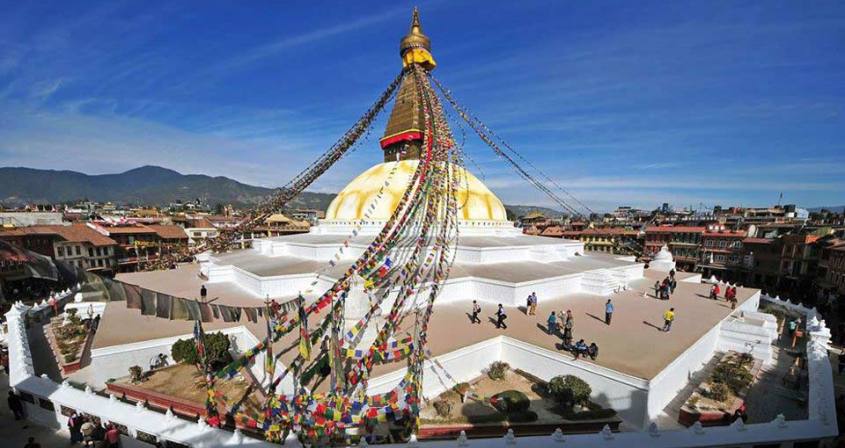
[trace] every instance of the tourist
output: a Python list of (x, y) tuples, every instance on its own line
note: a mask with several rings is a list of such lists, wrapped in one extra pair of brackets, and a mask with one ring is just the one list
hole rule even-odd
[(7, 402), (9, 408), (12, 412), (14, 416), (15, 420), (21, 420), (24, 415), (23, 404), (19, 397), (12, 391), (10, 390), (8, 394)]
[(87, 419), (80, 425), (80, 430), (83, 440), (85, 446), (93, 446), (95, 440), (94, 437), (95, 425), (89, 420), (91, 419)]
[(105, 434), (105, 439), (108, 448), (118, 448), (120, 439), (120, 432), (114, 424), (110, 424), (108, 430)]
[(664, 321), (664, 325), (662, 331), (669, 332), (671, 328), (672, 323), (675, 317), (674, 307), (664, 312), (663, 317)]
[(557, 329), (557, 317), (554, 311), (552, 311), (548, 317), (547, 320), (547, 330), (549, 335), (550, 335), (554, 334)]
[(718, 282), (711, 287), (710, 294), (710, 299), (714, 300), (718, 300), (718, 297), (720, 293), (720, 288), (718, 284)]
[(526, 315), (530, 315), (533, 301), (533, 298), (531, 294), (529, 294), (526, 299), (526, 303), (525, 312)]
[(736, 308), (737, 303), (736, 294), (736, 288), (734, 287), (730, 287), (730, 286), (726, 289), (725, 296), (726, 300), (731, 304), (731, 308), (732, 310)]
[(41, 448), (40, 444), (36, 442), (34, 437), (29, 437), (27, 442), (24, 446), (24, 448)]
[(52, 309), (53, 313), (54, 316), (58, 316), (59, 312), (58, 303), (58, 301), (55, 296), (51, 296), (48, 301), (49, 304)]
[(200, 294), (201, 300), (204, 302), (206, 300), (207, 294), (207, 290), (205, 285), (203, 284), (200, 289)]
[(789, 321), (787, 325), (788, 334), (790, 341), (793, 337), (795, 332), (798, 327), (800, 320), (801, 319), (797, 318)]
[(536, 308), (538, 304), (538, 298), (535, 292), (531, 292), (531, 302), (529, 310), (529, 315), (536, 315)]
[(496, 314), (497, 319), (496, 322), (496, 328), (501, 329), (507, 329), (507, 325), (505, 324), (505, 320), (507, 317), (502, 304), (499, 304)]
[(670, 273), (669, 286), (671, 295), (672, 293), (673, 295), (677, 285), (677, 282), (673, 274)]
[(82, 441), (83, 439), (80, 429), (82, 423), (82, 419), (76, 412), (72, 412), (71, 416), (68, 419), (67, 423), (68, 429), (70, 433), (70, 441), (71, 445)]
[(474, 301), (473, 299), (472, 306), (472, 310), (470, 319), (471, 323), (475, 323), (480, 324), (482, 320), (478, 317), (481, 311), (481, 307), (480, 306), (475, 299)]
[(599, 350), (597, 344), (593, 341), (589, 347), (587, 352), (591, 359), (592, 360), (596, 360), (598, 356), (598, 352)]
[(587, 355), (589, 349), (584, 340), (585, 339), (580, 339), (573, 348), (574, 359), (577, 360), (583, 355)]
[(608, 327), (611, 323), (612, 316), (614, 311), (614, 306), (611, 300), (612, 299), (608, 299), (605, 306), (605, 322)]
[(571, 342), (573, 338), (572, 334), (574, 327), (574, 319), (571, 310), (567, 310), (565, 319), (564, 324), (564, 333), (563, 337), (564, 341), (564, 344), (568, 346)]
[(660, 283), (659, 281), (655, 281), (654, 288), (654, 296), (656, 299), (660, 299)]

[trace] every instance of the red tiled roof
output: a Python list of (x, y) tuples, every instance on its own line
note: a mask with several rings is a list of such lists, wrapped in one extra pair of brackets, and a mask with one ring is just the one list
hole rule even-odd
[(158, 235), (160, 237), (164, 239), (188, 239), (188, 235), (182, 227), (174, 225), (168, 225), (155, 224), (151, 225), (148, 225), (148, 227), (155, 231)]
[(66, 241), (71, 242), (87, 242), (95, 246), (108, 246), (118, 244), (114, 240), (102, 234), (82, 223), (75, 223), (68, 226), (62, 225), (46, 225), (32, 226), (21, 229), (27, 233), (35, 235), (42, 234), (48, 234), (57, 235)]
[(144, 234), (155, 233), (155, 230), (148, 227), (140, 224), (134, 225), (114, 226), (100, 225), (101, 228), (106, 231), (110, 234), (138, 234), (142, 233)]
[(703, 233), (707, 230), (705, 227), (691, 226), (651, 226), (646, 228), (646, 232), (657, 233)]
[(618, 227), (611, 228), (599, 228), (585, 229), (582, 234), (605, 235), (631, 235), (633, 236), (638, 234), (638, 232), (634, 230)]

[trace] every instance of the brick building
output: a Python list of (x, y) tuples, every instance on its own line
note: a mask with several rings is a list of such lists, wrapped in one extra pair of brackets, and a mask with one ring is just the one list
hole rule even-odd
[(649, 259), (658, 253), (663, 245), (667, 245), (673, 256), (679, 270), (693, 271), (700, 260), (700, 251), (702, 243), (702, 236), (707, 228), (696, 226), (652, 226), (645, 229), (644, 257)]
[(710, 225), (701, 236), (701, 258), (697, 268), (704, 277), (715, 276), (719, 279), (734, 282), (745, 279), (743, 273), (746, 269), (744, 260), (743, 241), (748, 234), (745, 230), (726, 230), (723, 226)]

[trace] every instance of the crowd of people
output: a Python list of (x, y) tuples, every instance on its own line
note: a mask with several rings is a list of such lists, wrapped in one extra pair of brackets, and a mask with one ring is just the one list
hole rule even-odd
[(88, 416), (81, 415), (74, 412), (68, 419), (67, 424), (70, 435), (70, 440), (71, 446), (81, 442), (85, 447), (110, 448), (118, 448), (120, 441), (120, 430), (113, 424), (104, 427), (99, 419)]

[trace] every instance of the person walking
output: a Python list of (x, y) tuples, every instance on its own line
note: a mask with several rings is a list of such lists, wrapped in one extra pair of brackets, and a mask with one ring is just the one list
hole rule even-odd
[(8, 394), (7, 402), (9, 408), (12, 412), (14, 416), (15, 420), (20, 420), (24, 417), (23, 408), (23, 404), (19, 397), (12, 391), (10, 390)]
[(200, 293), (201, 301), (204, 302), (205, 302), (207, 295), (207, 290), (205, 285), (203, 284), (200, 289)]
[(95, 440), (93, 436), (96, 426), (89, 420), (85, 420), (80, 427), (80, 431), (83, 437), (83, 442), (85, 447), (93, 446)]
[(59, 310), (58, 303), (59, 303), (55, 296), (51, 296), (48, 301), (48, 303), (52, 310), (54, 316), (58, 316), (59, 314)]
[(526, 315), (530, 315), (531, 311), (532, 301), (532, 296), (533, 295), (529, 294), (526, 299), (526, 303), (525, 312)]
[(710, 294), (710, 298), (713, 300), (718, 300), (718, 297), (721, 291), (718, 283), (715, 283), (711, 289)]
[(503, 304), (499, 304), (496, 314), (497, 318), (496, 323), (496, 327), (499, 329), (507, 329), (507, 325), (505, 323), (507, 316), (502, 305)]
[(481, 308), (479, 304), (478, 304), (476, 300), (473, 300), (471, 316), (470, 319), (471, 323), (475, 323), (480, 324), (482, 320), (477, 316), (481, 313)]
[(677, 286), (677, 281), (674, 276), (675, 275), (670, 275), (669, 282), (669, 286), (670, 294), (674, 294), (674, 292)]
[(567, 310), (564, 323), (564, 336), (563, 334), (564, 345), (567, 346), (571, 344), (573, 337), (572, 335), (574, 326), (574, 319), (571, 310)]
[(605, 322), (608, 327), (611, 323), (612, 316), (614, 311), (614, 306), (611, 300), (612, 299), (608, 299), (605, 306)]
[(531, 292), (531, 302), (529, 310), (529, 315), (536, 315), (536, 308), (538, 304), (538, 298), (535, 292)]
[(108, 429), (105, 434), (105, 439), (108, 448), (118, 448), (120, 439), (120, 432), (114, 424), (110, 424)]
[(671, 328), (672, 323), (675, 319), (675, 315), (674, 308), (670, 308), (670, 309), (664, 312), (663, 317), (664, 321), (664, 325), (662, 331), (669, 332)]
[(660, 282), (656, 280), (654, 286), (654, 296), (656, 299), (660, 299), (661, 298), (660, 293)]
[(74, 411), (68, 419), (67, 423), (68, 429), (70, 433), (70, 441), (71, 445), (82, 441), (83, 437), (81, 432), (80, 427), (82, 423), (81, 418)]
[(547, 320), (547, 330), (549, 335), (550, 335), (554, 334), (557, 329), (557, 317), (554, 311), (552, 311), (548, 317)]

